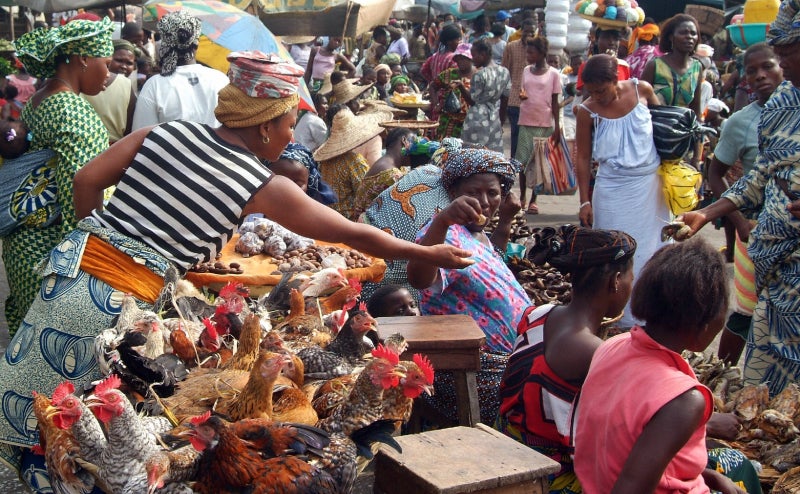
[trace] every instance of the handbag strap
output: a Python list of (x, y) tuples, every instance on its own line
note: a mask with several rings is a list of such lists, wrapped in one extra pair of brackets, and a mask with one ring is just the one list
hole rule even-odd
[(595, 156), (596, 152), (596, 131), (599, 125), (600, 117), (598, 113), (594, 112), (582, 103), (579, 106), (585, 110), (590, 113), (590, 117), (593, 119), (594, 127), (592, 135), (592, 156)]

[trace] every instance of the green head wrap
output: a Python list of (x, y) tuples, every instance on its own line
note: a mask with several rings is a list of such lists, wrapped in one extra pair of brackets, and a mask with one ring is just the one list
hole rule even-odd
[(39, 78), (49, 78), (54, 76), (56, 71), (56, 58), (63, 55), (75, 55), (91, 57), (110, 57), (113, 53), (112, 35), (113, 25), (109, 18), (105, 18), (101, 21), (75, 20), (57, 28), (47, 29), (38, 29), (25, 34), (16, 40), (15, 45), (18, 57), (32, 76)]
[(410, 85), (410, 80), (408, 76), (404, 74), (399, 74), (394, 76), (390, 80), (390, 85), (392, 92), (398, 84), (404, 83), (402, 84)]

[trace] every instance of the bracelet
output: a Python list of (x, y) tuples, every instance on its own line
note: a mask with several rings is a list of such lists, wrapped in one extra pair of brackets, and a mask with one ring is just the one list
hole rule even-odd
[(589, 205), (589, 206), (591, 205), (591, 201), (587, 201), (580, 204), (579, 209), (583, 209), (585, 206)]

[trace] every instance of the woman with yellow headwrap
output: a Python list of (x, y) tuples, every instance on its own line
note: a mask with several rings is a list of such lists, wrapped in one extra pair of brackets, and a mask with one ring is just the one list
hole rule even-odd
[[(398, 239), (373, 227), (349, 221), (331, 209), (310, 198), (289, 178), (273, 175), (261, 160), (276, 161), (292, 138), (299, 98), (297, 93), (303, 68), (274, 56), (256, 52), (230, 53), (230, 83), (220, 91), (215, 115), (223, 126), (219, 127), (179, 120), (132, 132), (81, 170), (74, 179), (76, 214), (83, 219), (52, 252), (43, 270), (46, 276), (22, 327), (11, 343), (5, 359), (0, 360), (0, 391), (3, 395), (0, 434), (4, 443), (27, 448), (38, 443), (30, 404), (32, 390), (48, 394), (64, 379), (81, 384), (102, 377), (91, 348), (97, 333), (111, 326), (112, 317), (120, 313), (123, 295), (130, 292), (141, 306), (153, 308), (168, 272), (183, 272), (198, 263), (213, 260), (246, 215), (259, 212), (301, 235), (330, 242), (344, 242), (364, 252), (391, 259), (413, 258), (452, 269), (469, 266), (468, 251), (447, 245), (421, 246)], [(114, 184), (117, 189), (104, 209), (101, 191)]]
[(41, 284), (41, 276), (33, 270), (65, 234), (74, 228), (77, 220), (74, 211), (72, 181), (74, 174), (88, 161), (108, 147), (107, 131), (94, 109), (79, 94), (96, 95), (103, 90), (109, 61), (113, 51), (111, 36), (113, 27), (109, 18), (102, 21), (76, 20), (54, 29), (38, 29), (22, 36), (14, 43), (18, 56), (31, 75), (42, 80), (47, 79), (43, 87), (30, 98), (21, 116), (32, 134), (31, 150), (52, 149), (59, 155), (55, 178), (57, 189), (57, 205), (60, 209), (60, 218), (47, 224), (47, 218), (57, 217), (55, 213), (31, 204), (22, 205), (34, 219), (3, 239), (3, 259), (7, 272), (10, 291), (6, 304), (6, 314), (10, 335), (15, 333)]

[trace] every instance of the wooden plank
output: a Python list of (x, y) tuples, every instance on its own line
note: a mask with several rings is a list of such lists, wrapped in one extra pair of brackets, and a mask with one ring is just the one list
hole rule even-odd
[(477, 428), (455, 427), (395, 438), (403, 448), (402, 454), (388, 448), (381, 448), (376, 461), (376, 490), (388, 494), (397, 494), (409, 492), (439, 494), (472, 493), (513, 494), (524, 492), (543, 492), (547, 475), (558, 471), (560, 467), (558, 463), (505, 436), (486, 432)]

